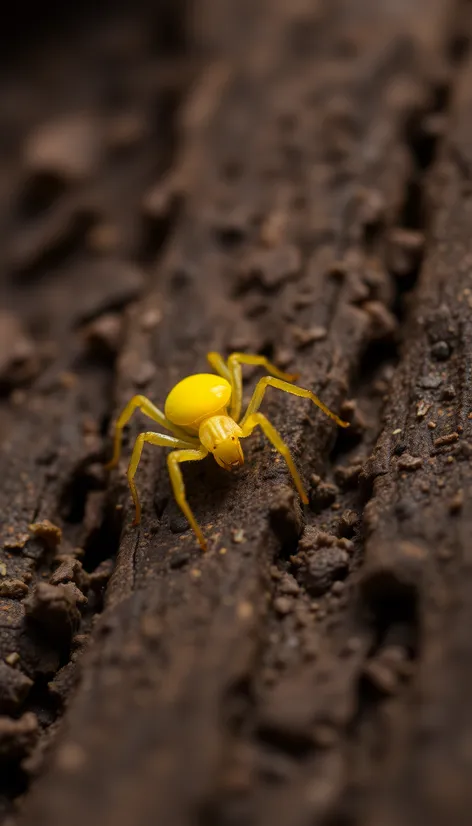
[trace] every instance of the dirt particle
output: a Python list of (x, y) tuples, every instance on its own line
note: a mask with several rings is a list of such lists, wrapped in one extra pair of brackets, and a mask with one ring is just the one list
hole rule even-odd
[(339, 487), (344, 490), (348, 490), (357, 486), (361, 472), (363, 467), (361, 463), (355, 463), (348, 466), (338, 466), (335, 471), (335, 480)]
[(307, 526), (299, 542), (298, 547), (298, 552), (310, 552), (318, 548), (335, 546), (338, 542), (338, 538), (334, 535), (311, 526)]
[(310, 490), (310, 506), (316, 513), (332, 505), (334, 502), (339, 492), (338, 488), (335, 484), (329, 483), (313, 483), (313, 476), (312, 479), (312, 486)]
[(82, 591), (89, 587), (89, 576), (84, 570), (81, 562), (72, 556), (66, 556), (52, 575), (49, 581), (51, 585), (63, 584), (69, 582), (74, 582)]
[(359, 515), (356, 511), (349, 509), (344, 511), (339, 520), (336, 527), (336, 532), (338, 536), (348, 538), (353, 536), (360, 520)]
[(354, 543), (348, 538), (344, 536), (342, 536), (337, 543), (339, 547), (345, 550), (350, 554), (353, 551), (354, 547)]
[(301, 559), (296, 572), (297, 579), (306, 589), (311, 596), (320, 596), (328, 592), (336, 580), (345, 578), (347, 574), (349, 565), (349, 556), (345, 550), (336, 546), (323, 547)]
[(232, 529), (231, 531), (232, 541), (237, 544), (240, 544), (245, 542), (246, 541), (246, 537), (245, 532), (243, 529), (239, 528), (237, 529)]
[(40, 582), (32, 594), (25, 599), (24, 604), (27, 618), (39, 626), (54, 639), (70, 639), (79, 626), (80, 620), (79, 606), (83, 606), (87, 600), (80, 590), (72, 583), (56, 585)]
[(417, 404), (417, 416), (418, 418), (422, 418), (427, 414), (431, 407), (431, 404), (427, 402), (424, 400), (420, 400)]
[(367, 427), (366, 419), (355, 400), (347, 399), (342, 402), (340, 409), (340, 416), (351, 424), (349, 432), (354, 436), (361, 438)]
[(26, 699), (30, 690), (33, 685), (33, 681), (18, 669), (11, 666), (17, 663), (10, 663), (0, 660), (0, 712), (5, 714), (16, 713)]
[(0, 597), (7, 597), (13, 599), (22, 599), (28, 592), (28, 587), (21, 579), (2, 579), (0, 582)]
[(53, 549), (57, 547), (62, 542), (62, 530), (48, 519), (45, 519), (38, 522), (31, 523), (28, 527), (30, 532), (36, 537), (42, 540), (47, 547)]
[(421, 377), (419, 381), (420, 386), (426, 389), (432, 389), (432, 390), (436, 389), (441, 385), (442, 381), (441, 376), (432, 374), (428, 374), (428, 375)]
[(10, 538), (6, 539), (3, 544), (5, 550), (10, 550), (23, 549), (30, 539), (30, 534), (22, 533)]
[(423, 463), (422, 457), (414, 457), (407, 453), (403, 453), (401, 457), (398, 460), (398, 468), (401, 470), (413, 471), (417, 470), (422, 467)]
[(6, 656), (5, 657), (5, 662), (9, 665), (13, 667), (13, 666), (17, 665), (20, 660), (20, 654), (17, 652), (12, 652)]
[(459, 438), (459, 434), (455, 431), (454, 432), (441, 436), (440, 436), (433, 440), (433, 444), (436, 448), (445, 446), (450, 445), (456, 442)]
[(292, 576), (288, 574), (284, 574), (281, 579), (279, 584), (278, 589), (280, 593), (289, 596), (294, 596), (298, 595), (300, 591), (300, 587), (296, 581)]
[(71, 660), (56, 673), (53, 679), (49, 682), (48, 687), (50, 694), (58, 702), (64, 706), (74, 690), (78, 681), (78, 666), (75, 653)]
[(455, 388), (451, 383), (443, 388), (440, 394), (440, 401), (451, 401), (455, 398), (456, 394)]

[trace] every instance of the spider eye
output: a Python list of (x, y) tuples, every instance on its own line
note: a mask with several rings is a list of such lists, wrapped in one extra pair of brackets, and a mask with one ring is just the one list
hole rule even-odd
[(232, 435), (231, 439), (234, 443), (235, 440), (235, 437), (233, 436)]

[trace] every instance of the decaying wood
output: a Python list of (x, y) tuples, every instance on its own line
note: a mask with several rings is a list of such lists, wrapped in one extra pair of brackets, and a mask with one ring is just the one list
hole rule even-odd
[[(43, 366), (17, 417), (6, 407), (8, 464), (0, 488), (0, 506), (11, 518), (2, 527), (11, 592), (5, 600), (6, 629), (20, 659), (1, 680), (11, 686), (5, 714), (26, 712), (16, 735), (15, 765), (28, 754), (25, 770), (40, 774), (20, 802), (18, 824), (255, 824), (372, 823), (377, 825), (466, 823), (470, 804), (468, 603), (470, 599), (467, 531), (470, 515), (470, 373), (469, 204), (470, 63), (459, 63), (469, 18), (466, 3), (435, 2), (268, 2), (234, 4), (210, 0), (180, 9), (186, 27), (180, 43), (195, 59), (191, 82), (157, 148), (149, 135), (136, 144), (120, 189), (95, 148), (88, 158), (99, 182), (76, 181), (65, 207), (85, 214), (104, 258), (81, 290), (92, 263), (83, 253), (83, 238), (63, 273), (74, 302), (58, 291), (55, 338), (63, 352), (46, 372)], [(139, 530), (134, 527), (124, 472), (131, 445), (144, 420), (133, 421), (120, 467), (108, 479), (100, 468), (110, 441), (104, 433), (114, 379), (113, 417), (133, 393), (144, 392), (159, 404), (179, 377), (204, 368), (209, 349), (265, 351), (351, 421), (350, 431), (339, 435), (331, 421), (294, 399), (268, 394), (266, 409), (290, 446), (310, 491), (310, 506), (303, 514), (285, 469), (259, 435), (251, 439), (243, 472), (227, 475), (211, 461), (184, 470), (190, 502), (211, 542), (202, 555), (171, 497), (163, 452), (146, 450), (137, 479), (145, 514)], [(86, 652), (81, 657), (78, 687), (63, 668), (53, 689), (69, 700), (43, 762), (28, 697), (41, 672), (50, 677), (68, 658), (74, 631), (88, 632), (90, 621), (80, 595), (89, 594), (93, 611), (102, 573), (95, 566), (112, 554), (119, 520), (122, 529), (115, 569)], [(95, 218), (101, 187), (111, 194), (104, 213), (125, 190), (133, 194), (127, 207), (106, 217), (123, 232), (119, 254), (107, 251), (106, 221)], [(6, 258), (32, 286), (38, 277), (34, 233), (31, 254)], [(140, 223), (166, 243), (153, 261), (136, 228)], [(101, 346), (102, 361), (78, 361), (76, 328), (89, 347)], [(159, 62), (162, 95), (169, 94), (168, 76)], [(85, 565), (77, 564), (76, 545), (86, 546)], [(179, 56), (177, 88), (188, 73)], [(136, 86), (146, 114), (146, 84)], [(442, 111), (451, 90), (451, 118)], [(38, 280), (37, 302), (48, 292)]]

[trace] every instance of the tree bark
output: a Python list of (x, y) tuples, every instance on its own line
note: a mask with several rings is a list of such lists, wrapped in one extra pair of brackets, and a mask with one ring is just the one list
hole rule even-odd
[[(467, 533), (470, 516), (470, 371), (469, 208), (470, 62), (464, 57), (470, 14), (466, 2), (309, 2), (204, 0), (160, 9), (172, 50), (152, 41), (145, 21), (119, 27), (107, 20), (97, 34), (100, 55), (118, 48), (119, 89), (126, 88), (121, 122), (98, 92), (88, 107), (106, 118), (67, 135), (88, 134), (86, 171), (75, 168), (71, 151), (52, 207), (18, 229), (6, 205), (3, 220), (12, 226), (4, 291), (11, 319), (36, 341), (33, 383), (10, 392), (19, 375), (5, 372), (5, 468), (0, 486), (4, 556), (10, 592), (2, 601), (6, 619), (0, 638), (11, 699), (4, 710), (24, 725), (13, 737), (5, 811), (18, 794), (20, 826), (202, 824), (466, 824), (470, 808), (468, 603), (470, 595)], [(136, 529), (124, 472), (134, 437), (146, 426), (138, 413), (130, 426), (120, 467), (107, 476), (101, 468), (110, 450), (111, 421), (134, 393), (143, 392), (159, 406), (179, 378), (205, 369), (206, 352), (265, 352), (352, 423), (344, 432), (309, 404), (272, 390), (263, 407), (288, 443), (310, 493), (310, 506), (302, 510), (284, 464), (257, 433), (247, 444), (246, 465), (238, 474), (227, 474), (211, 460), (184, 469), (189, 501), (210, 542), (203, 555), (172, 499), (163, 450), (145, 449), (137, 478), (144, 518)], [(45, 186), (38, 135), (29, 121), (21, 126), (34, 147), (8, 179), (10, 188)], [(49, 296), (48, 334), (58, 350), (50, 356), (37, 331)], [(91, 60), (77, 71), (77, 89), (104, 70)], [(37, 733), (25, 742), (25, 712), (37, 714)], [(102, 598), (108, 558), (117, 563)], [(257, 375), (247, 369), (247, 394)]]

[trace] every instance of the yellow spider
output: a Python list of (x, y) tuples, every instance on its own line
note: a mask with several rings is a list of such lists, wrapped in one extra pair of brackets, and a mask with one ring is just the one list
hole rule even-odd
[[(251, 435), (256, 426), (260, 426), (265, 435), (286, 461), (302, 502), (307, 505), (308, 498), (288, 448), (277, 431), (265, 416), (258, 411), (268, 385), (291, 394), (309, 399), (342, 427), (350, 426), (331, 411), (310, 391), (291, 384), (298, 377), (281, 371), (263, 356), (232, 353), (226, 361), (217, 352), (210, 352), (207, 357), (210, 364), (217, 374), (196, 374), (183, 379), (170, 392), (166, 399), (163, 413), (148, 399), (141, 395), (134, 396), (119, 416), (115, 428), (113, 457), (107, 467), (112, 468), (118, 463), (121, 451), (122, 431), (136, 409), (172, 433), (171, 435), (145, 431), (137, 436), (128, 469), (127, 476), (136, 511), (134, 524), (140, 524), (141, 508), (134, 479), (145, 442), (160, 446), (175, 448), (167, 457), (168, 468), (175, 498), (195, 533), (202, 549), (206, 550), (206, 541), (186, 499), (184, 483), (179, 466), (182, 462), (203, 460), (210, 452), (221, 467), (230, 470), (244, 464), (244, 456), (239, 440)], [(241, 419), (242, 393), (242, 364), (262, 366), (276, 378), (267, 375), (259, 380), (245, 413)]]

